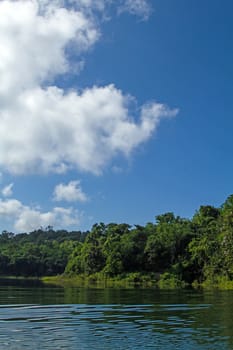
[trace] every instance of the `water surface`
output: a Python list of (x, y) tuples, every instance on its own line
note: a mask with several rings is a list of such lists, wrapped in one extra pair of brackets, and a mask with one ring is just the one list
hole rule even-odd
[(29, 285), (22, 282), (2, 281), (0, 285), (0, 349), (14, 350), (19, 349), (57, 349), (73, 349), (77, 350), (92, 349), (159, 349), (170, 350), (179, 349), (202, 350), (233, 349), (233, 291), (224, 292), (176, 291), (161, 291), (152, 289), (146, 290), (98, 289), (47, 287), (34, 282)]

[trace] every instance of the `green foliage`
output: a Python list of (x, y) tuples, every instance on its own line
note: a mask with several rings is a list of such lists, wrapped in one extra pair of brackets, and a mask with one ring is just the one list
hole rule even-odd
[(31, 276), (54, 275), (63, 273), (67, 264), (69, 255), (71, 254), (78, 242), (82, 237), (78, 231), (76, 236), (73, 231), (70, 235), (67, 231), (67, 236), (65, 240), (64, 235), (66, 231), (53, 231), (50, 226), (49, 229), (34, 231), (29, 234), (21, 234), (15, 235), (4, 230), (1, 236), (0, 234), (0, 275)]
[(148, 271), (163, 271), (168, 268), (172, 265), (186, 258), (187, 254), (186, 250), (187, 246), (191, 239), (193, 235), (191, 230), (191, 226), (189, 221), (185, 219), (181, 219), (180, 217), (176, 217), (172, 213), (168, 213), (156, 217), (157, 223), (153, 233), (149, 235), (145, 249), (145, 252), (147, 257)]
[(121, 245), (120, 236), (116, 234), (117, 235), (109, 235), (105, 242), (103, 246), (103, 251), (106, 261), (105, 266), (103, 270), (105, 274), (109, 276), (113, 276), (119, 274), (123, 272), (123, 265), (122, 258)]
[(162, 289), (167, 289), (184, 288), (185, 286), (185, 282), (180, 279), (179, 278), (178, 276), (169, 272), (164, 272), (160, 277), (160, 281), (159, 279), (158, 286)]
[(31, 232), (16, 235), (11, 232), (3, 231), (0, 237), (0, 275), (29, 276), (51, 276), (62, 275), (93, 283), (111, 281), (123, 280), (127, 283), (138, 284), (148, 283), (155, 280), (155, 276), (160, 276), (158, 284), (161, 288), (169, 288), (182, 287), (187, 284), (218, 285), (233, 286), (233, 195), (231, 195), (219, 209), (209, 205), (201, 206), (192, 219), (184, 219), (170, 212), (156, 216), (156, 221), (143, 226), (137, 225), (133, 227), (125, 223), (120, 224), (112, 223), (107, 224), (101, 223), (93, 225), (91, 231), (86, 232), (76, 231), (68, 232), (64, 230), (55, 231), (51, 226)]
[(146, 231), (142, 226), (137, 226), (125, 234), (121, 238), (121, 247), (123, 267), (125, 272), (130, 272), (141, 271), (145, 270), (145, 248), (148, 236)]

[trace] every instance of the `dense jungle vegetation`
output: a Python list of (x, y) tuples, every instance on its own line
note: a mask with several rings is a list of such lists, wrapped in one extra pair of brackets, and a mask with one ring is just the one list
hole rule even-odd
[(221, 207), (217, 208), (209, 205), (201, 206), (191, 219), (187, 219), (176, 216), (171, 212), (156, 216), (154, 223), (148, 223), (144, 226), (136, 225), (132, 227), (125, 223), (120, 224), (112, 223), (106, 224), (102, 223), (96, 224), (87, 232), (60, 230), (56, 231), (49, 227), (28, 233), (15, 234), (4, 230), (0, 236), (0, 276), (51, 276), (63, 274), (69, 276), (83, 275), (88, 276), (98, 274), (108, 278), (113, 278), (117, 276), (131, 276), (132, 280), (139, 281), (142, 276), (158, 280), (166, 285), (166, 280), (175, 285), (210, 283), (214, 284), (223, 281), (227, 283), (233, 280), (233, 195), (230, 195)]

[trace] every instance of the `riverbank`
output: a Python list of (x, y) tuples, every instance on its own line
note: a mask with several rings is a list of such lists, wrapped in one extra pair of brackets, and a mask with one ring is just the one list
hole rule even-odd
[(97, 274), (87, 275), (83, 274), (72, 276), (63, 275), (42, 277), (41, 280), (43, 283), (50, 284), (65, 286), (83, 287), (96, 288), (135, 288), (139, 287), (144, 288), (148, 288), (155, 287), (157, 283), (155, 276), (146, 276), (139, 273), (135, 273), (124, 275), (122, 275), (112, 278), (99, 273), (95, 273)]
[(167, 272), (160, 274), (144, 274), (137, 272), (135, 273), (131, 273), (119, 275), (114, 277), (110, 277), (100, 273), (89, 275), (82, 274), (70, 276), (64, 274), (53, 276), (44, 276), (40, 277), (30, 276), (0, 276), (0, 281), (11, 282), (17, 281), (23, 284), (24, 282), (28, 283), (37, 284), (55, 285), (64, 287), (95, 288), (111, 288), (132, 289), (137, 288), (146, 289), (150, 288), (163, 289), (183, 289), (188, 288), (208, 290), (233, 290), (233, 281), (228, 280), (225, 276), (217, 276), (213, 279), (209, 279), (201, 283), (195, 281), (190, 285), (181, 280), (176, 276)]
[(169, 273), (165, 273), (161, 275), (155, 274), (146, 275), (139, 273), (134, 273), (119, 275), (113, 278), (105, 276), (100, 273), (89, 275), (82, 274), (73, 276), (62, 275), (52, 276), (46, 276), (39, 279), (46, 284), (51, 284), (63, 286), (94, 288), (141, 288), (145, 289), (147, 288), (170, 289), (182, 289), (187, 288), (211, 290), (215, 289), (220, 290), (233, 290), (233, 281), (228, 280), (226, 277), (221, 277), (217, 276), (215, 279), (207, 280), (201, 283), (195, 282), (190, 285), (178, 279), (176, 276)]
[[(210, 289), (227, 290), (233, 290), (233, 281), (229, 280), (227, 277), (223, 276), (216, 276), (216, 277), (209, 279), (205, 280), (201, 285), (202, 288), (212, 290)], [(195, 284), (193, 284), (194, 286), (195, 288)]]
[(110, 277), (100, 273), (89, 275), (82, 274), (73, 276), (63, 275), (42, 277), (41, 279), (43, 283), (50, 284), (65, 286), (88, 287), (111, 288), (150, 288), (173, 289), (182, 288), (187, 287), (187, 284), (174, 276), (167, 273), (161, 275), (157, 274), (144, 274), (135, 272), (137, 273), (131, 273), (119, 275), (114, 277)]

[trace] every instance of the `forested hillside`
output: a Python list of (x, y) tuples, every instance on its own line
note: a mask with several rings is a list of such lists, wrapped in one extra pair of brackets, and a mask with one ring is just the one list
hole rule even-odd
[(15, 234), (3, 231), (0, 237), (0, 275), (29, 276), (45, 276), (61, 274), (72, 276), (80, 274), (90, 275), (101, 272), (105, 277), (112, 277), (132, 273), (140, 273), (144, 275), (151, 275), (162, 276), (163, 279), (170, 278), (190, 284), (196, 281), (200, 283), (207, 280), (214, 281), (224, 277), (227, 281), (233, 280), (233, 194), (225, 202), (221, 207), (217, 208), (209, 205), (201, 206), (192, 219), (184, 219), (169, 212), (155, 217), (155, 221), (142, 226), (136, 225), (132, 227), (125, 223), (120, 224), (112, 223), (108, 224), (100, 223), (93, 226), (90, 232), (82, 232), (78, 231), (68, 232), (64, 230), (55, 231), (50, 227), (29, 233)]

